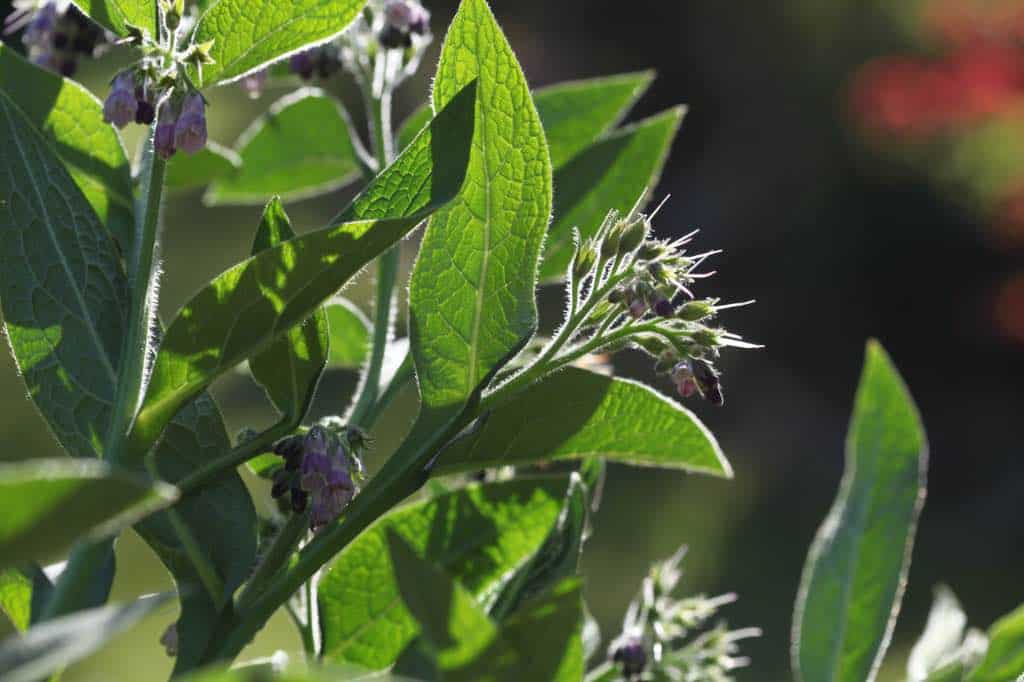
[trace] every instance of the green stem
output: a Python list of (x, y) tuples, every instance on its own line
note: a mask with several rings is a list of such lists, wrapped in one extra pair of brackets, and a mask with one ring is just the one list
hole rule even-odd
[(166, 163), (155, 151), (153, 146), (154, 124), (147, 140), (143, 159), (142, 192), (136, 210), (135, 238), (128, 260), (128, 270), (131, 292), (131, 299), (126, 336), (123, 341), (119, 379), (115, 394), (113, 413), (107, 437), (108, 449), (105, 457), (116, 464), (120, 461), (126, 436), (136, 413), (145, 380), (145, 366), (148, 354), (156, 301), (153, 294), (160, 214)]
[(361, 425), (366, 430), (372, 429), (378, 418), (398, 395), (414, 378), (414, 371), (411, 353), (408, 353), (400, 366), (392, 377), (372, 408), (366, 413)]
[[(348, 421), (368, 429), (367, 418), (374, 409), (380, 394), (380, 376), (387, 347), (390, 340), (396, 284), (400, 262), (400, 247), (396, 244), (378, 258), (373, 337), (369, 360), (363, 375), (359, 394)], [(392, 96), (389, 83), (381, 81), (380, 92), (376, 92), (377, 82), (364, 82), (362, 89), (367, 110), (378, 168), (383, 171), (394, 159), (394, 140), (391, 118), (391, 108)], [(385, 50), (378, 58), (378, 71), (386, 69), (389, 50)], [(382, 80), (374, 77), (374, 81)]]
[(288, 435), (295, 429), (296, 425), (289, 422), (282, 422), (268, 429), (251, 440), (235, 448), (223, 456), (213, 459), (191, 473), (176, 484), (181, 493), (181, 500), (193, 494), (221, 476), (260, 454), (266, 452), (274, 442)]
[(272, 543), (264, 559), (237, 599), (237, 610), (244, 610), (265, 588), (268, 583), (279, 573), (308, 531), (309, 519), (305, 513), (296, 513), (291, 516)]
[(178, 511), (174, 507), (164, 510), (168, 520), (184, 549), (186, 554), (197, 573), (201, 582), (215, 604), (221, 604), (224, 597), (224, 586), (220, 577), (193, 535)]

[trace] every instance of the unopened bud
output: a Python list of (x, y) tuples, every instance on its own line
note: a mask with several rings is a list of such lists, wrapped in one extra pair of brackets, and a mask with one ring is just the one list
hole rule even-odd
[(304, 80), (310, 80), (313, 75), (315, 65), (313, 57), (309, 51), (293, 54), (289, 59), (289, 66), (290, 70)]
[(597, 253), (589, 243), (581, 245), (573, 264), (573, 279), (578, 282), (587, 276), (597, 261)]
[(636, 637), (625, 637), (612, 645), (611, 659), (615, 663), (621, 665), (623, 674), (627, 679), (631, 679), (642, 674), (647, 664), (647, 654), (640, 639)]
[(721, 339), (716, 331), (705, 327), (703, 327), (692, 333), (692, 340), (697, 344), (705, 348), (717, 348), (721, 343)]
[(698, 322), (709, 318), (715, 314), (715, 309), (713, 303), (708, 300), (694, 300), (686, 303), (678, 310), (678, 317), (686, 321), (694, 322)]
[(624, 254), (631, 253), (638, 249), (647, 237), (648, 231), (646, 221), (639, 220), (635, 220), (630, 224), (625, 226), (623, 231), (618, 250), (620, 254)]
[(618, 304), (625, 300), (627, 292), (622, 288), (615, 288), (608, 294), (607, 298), (608, 302), (614, 304)]
[(655, 303), (654, 308), (655, 313), (661, 317), (668, 318), (672, 317), (675, 312), (675, 307), (670, 300), (664, 297), (660, 297)]
[(637, 298), (629, 303), (629, 313), (634, 319), (638, 319), (642, 318), (649, 308), (642, 298)]
[(622, 237), (622, 231), (621, 224), (615, 224), (608, 232), (601, 244), (600, 253), (602, 260), (607, 260), (617, 255)]

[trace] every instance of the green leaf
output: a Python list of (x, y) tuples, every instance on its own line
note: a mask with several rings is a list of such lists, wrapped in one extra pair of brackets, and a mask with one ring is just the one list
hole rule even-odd
[(302, 88), (275, 102), (266, 113), (255, 121), (244, 131), (234, 146), (243, 164), (238, 172), (220, 178), (211, 186), (203, 200), (210, 204), (241, 203), (261, 203), (275, 193), (286, 199), (300, 199), (318, 195), (345, 186), (361, 175), (350, 135), (351, 122), (341, 103), (318, 88)]
[(989, 647), (981, 663), (966, 676), (967, 682), (1009, 682), (1024, 674), (1024, 604), (1014, 611), (995, 622), (989, 629)]
[(540, 278), (547, 280), (564, 277), (573, 252), (572, 227), (578, 227), (583, 238), (593, 235), (608, 211), (614, 208), (626, 213), (634, 206), (643, 191), (656, 186), (672, 143), (686, 110), (678, 107), (633, 125), (620, 129), (581, 152), (555, 174), (555, 218), (550, 228)]
[(74, 4), (95, 21), (104, 27), (123, 37), (129, 35), (129, 27), (133, 26), (148, 32), (151, 37), (155, 39), (159, 36), (157, 0), (74, 0)]
[(401, 601), (385, 542), (387, 531), (398, 532), (422, 557), (454, 575), (473, 596), (481, 595), (538, 549), (558, 516), (566, 487), (565, 477), (540, 480), (521, 480), (482, 486), (472, 486), (391, 511), (346, 547), (328, 568), (318, 587), (325, 660), (336, 662), (350, 662), (377, 669), (391, 665), (404, 648), (418, 633), (417, 625)]
[(46, 143), (5, 94), (0, 95), (0, 176), (0, 296), (8, 339), (29, 394), (49, 423), (60, 443), (74, 456), (100, 456), (111, 413), (128, 297), (125, 279), (112, 242), (71, 177)]
[(554, 585), (577, 574), (587, 523), (587, 510), (590, 494), (579, 475), (574, 473), (571, 478), (564, 505), (557, 522), (538, 551), (518, 568), (504, 583), (489, 610), (490, 616), (500, 621), (518, 608), (521, 603), (541, 594)]
[[(533, 92), (533, 99), (543, 125), (550, 152), (552, 165), (556, 170), (619, 123), (638, 98), (647, 90), (655, 75), (650, 70), (597, 78), (564, 82), (538, 89)], [(402, 125), (398, 138), (399, 148), (404, 148), (430, 120), (430, 106), (424, 105), (411, 114)]]
[(537, 264), (551, 209), (551, 167), (541, 123), (517, 60), (484, 0), (463, 0), (445, 39), (433, 91), (435, 109), (443, 106), (473, 79), (479, 79), (475, 133), (465, 189), (452, 206), (432, 217), (425, 233), (410, 284), (410, 339), (424, 409), (442, 414), (459, 413), (483, 379), (537, 328), (535, 294)]
[(205, 148), (194, 154), (190, 155), (183, 153), (174, 155), (168, 162), (165, 174), (165, 188), (173, 190), (182, 190), (204, 186), (238, 172), (242, 162), (238, 154), (232, 150), (213, 142), (208, 142)]
[[(288, 423), (298, 424), (307, 412), (314, 396), (317, 384), (326, 366), (329, 346), (328, 324), (324, 307), (319, 307), (305, 323), (296, 326), (275, 340), (268, 348), (248, 360), (253, 376), (265, 389), (268, 396)], [(279, 197), (274, 197), (266, 207), (251, 250), (254, 256), (296, 236)]]
[(129, 451), (140, 457), (155, 441), (171, 416), (219, 375), (269, 346), (276, 338), (308, 318), (366, 264), (392, 246), (431, 213), (451, 200), (458, 192), (465, 176), (473, 118), (474, 88), (468, 88), (436, 117), (432, 125), (342, 213), (332, 226), (285, 242), (241, 263), (221, 274), (189, 301), (171, 323), (157, 354), (145, 399), (130, 435)]
[(170, 593), (143, 597), (127, 604), (109, 606), (81, 611), (35, 626), (19, 637), (11, 637), (0, 643), (0, 676), (7, 682), (35, 682), (52, 674), (98, 650), (111, 639), (163, 605), (171, 597)]
[(42, 605), (52, 592), (53, 586), (49, 579), (38, 565), (32, 562), (24, 564), (21, 569), (11, 568), (0, 570), (0, 609), (7, 617), (16, 630), (23, 632), (28, 629), (33, 619), (33, 612), (37, 614)]
[[(198, 493), (190, 496), (175, 505), (174, 510), (223, 585), (225, 601), (249, 577), (256, 560), (258, 522), (254, 506), (244, 483), (235, 471), (222, 476)], [(145, 520), (135, 528), (154, 550), (174, 578), (182, 599), (179, 634), (179, 652), (176, 663), (178, 670), (186, 670), (198, 663), (205, 650), (223, 604), (215, 603), (203, 584), (167, 514), (162, 512)], [(166, 430), (156, 451), (156, 466), (162, 478), (174, 482), (179, 481), (200, 466), (229, 451), (230, 444), (219, 409), (209, 395), (203, 394), (178, 413)]]
[(502, 622), (498, 637), (470, 663), (457, 670), (445, 671), (444, 680), (472, 682), (483, 680), (548, 680), (554, 682), (577, 682), (582, 679), (584, 671), (583, 649), (581, 636), (584, 618), (580, 580), (568, 578), (547, 594), (524, 603), (511, 617)]
[(796, 679), (811, 682), (861, 682), (875, 678), (895, 623), (909, 565), (916, 521), (923, 506), (927, 460), (925, 433), (910, 394), (888, 356), (878, 343), (870, 342), (847, 440), (846, 469), (837, 499), (817, 535), (809, 553), (794, 614), (793, 663)]
[(567, 368), (530, 387), (492, 413), (475, 436), (454, 443), (442, 455), (434, 471), (438, 475), (505, 465), (526, 465), (540, 461), (581, 458), (595, 455), (626, 464), (675, 468), (731, 478), (731, 469), (713, 436), (692, 413), (674, 401), (637, 382), (605, 376), (576, 368)]
[(326, 307), (330, 336), (329, 367), (356, 370), (361, 367), (369, 353), (370, 335), (370, 322), (362, 312), (351, 302), (339, 297)]
[(472, 593), (439, 568), (421, 557), (401, 535), (390, 529), (386, 533), (387, 544), (397, 586), (404, 604), (421, 628), (422, 638), (431, 651), (432, 657), (442, 670), (460, 667), (472, 661), (494, 639), (497, 629), (473, 597)]
[(648, 89), (655, 75), (651, 70), (590, 79), (570, 81), (539, 89), (534, 94), (534, 100), (541, 118), (548, 142), (553, 167), (558, 169), (620, 122), (639, 97)]
[(24, 561), (56, 558), (80, 539), (98, 539), (115, 532), (176, 499), (177, 492), (173, 487), (148, 481), (113, 469), (103, 461), (60, 459), (38, 459), (0, 465), (0, 569)]
[(292, 0), (288, 2), (277, 0), (218, 0), (200, 19), (194, 32), (194, 42), (214, 41), (209, 52), (215, 63), (204, 66), (198, 82), (203, 86), (233, 80), (312, 44), (323, 42), (342, 33), (366, 5), (366, 0)]
[[(12, 100), (31, 123), (50, 144), (99, 218), (116, 238), (126, 253), (133, 239), (132, 217), (133, 213), (130, 165), (121, 139), (113, 127), (103, 121), (102, 103), (85, 88), (73, 80), (63, 79), (49, 71), (32, 65), (7, 46), (0, 42), (0, 90)], [(14, 150), (6, 145), (5, 150)]]

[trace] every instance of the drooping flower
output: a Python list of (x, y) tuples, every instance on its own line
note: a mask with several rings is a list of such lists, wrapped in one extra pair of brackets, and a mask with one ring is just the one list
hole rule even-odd
[(201, 95), (193, 93), (186, 98), (174, 129), (174, 146), (190, 155), (196, 153), (204, 148), (207, 142), (207, 127), (205, 113), (205, 103)]
[(342, 444), (329, 438), (327, 431), (315, 425), (306, 436), (306, 446), (300, 473), (300, 489), (309, 494), (310, 504), (310, 526), (313, 531), (318, 530), (338, 518), (355, 494), (355, 485), (351, 477), (348, 459)]
[(130, 72), (124, 72), (116, 77), (111, 90), (104, 103), (104, 121), (111, 123), (119, 128), (123, 128), (135, 120), (138, 107), (138, 101), (135, 94), (134, 78)]
[(160, 109), (158, 121), (155, 132), (154, 145), (156, 151), (165, 161), (176, 153), (175, 139), (176, 121), (171, 103), (167, 102)]

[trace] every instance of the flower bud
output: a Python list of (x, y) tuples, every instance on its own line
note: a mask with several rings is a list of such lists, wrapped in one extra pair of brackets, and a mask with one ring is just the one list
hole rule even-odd
[(641, 675), (647, 664), (647, 655), (642, 643), (638, 637), (628, 636), (621, 639), (612, 644), (612, 661), (622, 666), (622, 673), (628, 679)]
[(622, 236), (622, 231), (621, 224), (615, 224), (608, 232), (601, 244), (600, 251), (601, 260), (607, 260), (617, 255)]
[(646, 240), (648, 232), (648, 227), (646, 221), (638, 220), (634, 220), (632, 223), (625, 226), (619, 245), (618, 253), (623, 255), (634, 252)]
[(419, 3), (408, 0), (392, 0), (386, 4), (384, 13), (387, 24), (402, 32), (420, 34), (425, 34), (429, 20), (429, 12)]
[(686, 303), (678, 310), (678, 318), (691, 322), (698, 322), (714, 316), (715, 310), (714, 306), (710, 300), (693, 300)]
[(378, 36), (378, 40), (381, 46), (387, 49), (405, 49), (411, 47), (412, 43), (410, 34), (399, 29), (389, 24), (382, 29)]
[(631, 301), (629, 305), (629, 314), (635, 319), (641, 319), (648, 310), (647, 304), (640, 298), (636, 298)]
[(717, 348), (721, 343), (721, 339), (716, 331), (702, 326), (693, 333), (692, 338), (695, 343), (705, 348)]
[(167, 160), (176, 153), (175, 138), (176, 120), (170, 103), (168, 102), (161, 107), (158, 120), (154, 136), (154, 146), (156, 151), (162, 159)]
[(123, 128), (135, 119), (137, 108), (137, 101), (134, 94), (134, 79), (131, 73), (126, 72), (117, 76), (110, 92), (104, 103), (103, 114), (104, 121), (113, 124), (119, 128)]
[(313, 57), (309, 51), (293, 54), (289, 60), (289, 67), (292, 73), (299, 75), (301, 79), (307, 81), (311, 79), (313, 75), (315, 65)]
[(719, 376), (712, 366), (705, 360), (699, 359), (692, 362), (695, 382), (705, 399), (715, 406), (720, 406), (724, 404), (724, 396), (721, 387)]
[(622, 302), (626, 299), (627, 295), (627, 291), (620, 287), (614, 289), (608, 294), (607, 298), (608, 302), (614, 304), (618, 304)]
[(588, 242), (580, 246), (573, 264), (573, 279), (578, 282), (587, 276), (597, 261), (597, 254), (593, 247)]
[(675, 307), (667, 297), (660, 296), (657, 299), (654, 306), (654, 310), (656, 314), (662, 317), (667, 318), (673, 317), (675, 311)]
[(175, 147), (190, 155), (196, 153), (205, 147), (207, 140), (207, 128), (205, 114), (205, 104), (200, 94), (194, 93), (187, 97), (174, 128), (174, 141)]

